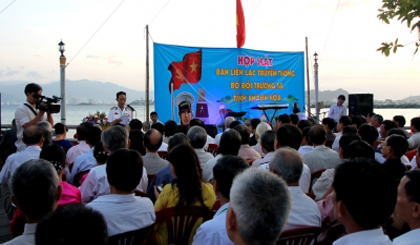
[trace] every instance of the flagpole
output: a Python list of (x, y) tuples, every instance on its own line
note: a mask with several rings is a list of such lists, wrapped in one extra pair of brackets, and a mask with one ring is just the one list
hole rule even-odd
[(306, 47), (306, 66), (307, 84), (307, 116), (310, 117), (311, 115), (311, 110), (310, 93), (310, 80), (309, 71), (308, 54), (308, 39), (309, 38), (305, 37)]
[(171, 80), (171, 105), (172, 119), (174, 122), (174, 105), (175, 107), (174, 96), (173, 83)]
[(148, 25), (146, 25), (146, 125), (147, 125), (146, 129), (147, 129), (151, 128), (149, 126), (149, 37), (148, 39), (149, 34), (148, 29)]

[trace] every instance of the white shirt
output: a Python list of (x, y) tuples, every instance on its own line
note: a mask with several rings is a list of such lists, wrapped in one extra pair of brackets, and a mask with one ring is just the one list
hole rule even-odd
[(322, 169), (335, 168), (341, 161), (339, 157), (337, 152), (332, 150), (328, 148), (323, 145), (321, 145), (314, 147), (312, 151), (308, 152), (304, 155), (303, 156), (303, 162), (307, 164), (311, 171), (311, 173), (313, 173), (317, 171)]
[(41, 148), (38, 146), (27, 146), (23, 151), (14, 153), (7, 158), (5, 163), (0, 173), (0, 183), (3, 185), (8, 185), (9, 180), (16, 169), (25, 162), (29, 160), (35, 159), (39, 159), (40, 151), (41, 153)]
[[(25, 149), (26, 145), (23, 143), (22, 138), (24, 129), (22, 126), (27, 123), (33, 120), (36, 116), (31, 109), (28, 108), (25, 104), (29, 105), (32, 108), (39, 114), (39, 110), (38, 110), (29, 103), (25, 101), (25, 103), (21, 105), (16, 109), (15, 113), (15, 117), (17, 132), (17, 140), (15, 144), (17, 148), (18, 151), (21, 151)], [(47, 121), (47, 113), (45, 113), (40, 121)]]
[(227, 233), (226, 224), (226, 219), (227, 209), (230, 203), (226, 203), (217, 211), (212, 220), (207, 221), (202, 224), (197, 230), (194, 236), (192, 245), (233, 245), (233, 242), (229, 238)]
[(80, 155), (76, 158), (72, 168), (71, 172), (67, 177), (67, 182), (73, 184), (73, 179), (76, 174), (82, 171), (90, 169), (96, 166), (97, 162), (93, 154), (94, 148), (93, 146), (89, 151), (81, 155)]
[(317, 205), (313, 200), (304, 193), (302, 191), (298, 186), (288, 186), (289, 190), (291, 191), (293, 203), (289, 217), (283, 231), (310, 226), (321, 227), (321, 214)]
[(393, 244), (387, 235), (385, 235), (382, 229), (383, 228), (378, 228), (379, 229), (366, 230), (348, 234), (340, 238), (333, 243), (333, 245), (368, 245), (366, 244), (373, 245), (391, 245)]
[(149, 198), (143, 197), (137, 197), (132, 194), (111, 194), (105, 195), (99, 197), (88, 204), (86, 206), (98, 211), (103, 215), (108, 227), (108, 236), (110, 236), (140, 229), (154, 224), (156, 218), (153, 204)]
[(202, 172), (202, 178), (203, 182), (208, 183), (213, 179), (213, 169), (218, 160), (219, 159), (223, 157), (223, 155), (222, 154), (218, 154), (215, 158), (208, 160), (206, 164), (204, 166)]
[(396, 245), (415, 245), (419, 244), (420, 230), (420, 228), (417, 228), (397, 237), (393, 240), (393, 243)]
[(262, 150), (261, 144), (259, 142), (255, 145), (250, 147), (252, 148), (259, 153), (261, 157), (264, 157), (265, 155)]
[(342, 135), (342, 134), (340, 131), (336, 136), (332, 146), (332, 150), (337, 151), (338, 153), (339, 147), (339, 141)]
[[(387, 160), (383, 157), (382, 153), (378, 152), (375, 152), (375, 160), (380, 163), (381, 163), (381, 164), (385, 162)], [(410, 166), (411, 164), (408, 158), (404, 155), (400, 158), (401, 160), (401, 161), (404, 165), (408, 165)]]
[(321, 175), (315, 182), (315, 183), (312, 188), (314, 195), (316, 196), (315, 201), (317, 201), (322, 197), (332, 184), (335, 174), (335, 169), (331, 168), (324, 171)]
[(230, 130), (230, 128), (226, 128), (224, 132), (217, 134), (214, 139), (215, 143), (215, 144), (219, 146), (220, 144), (221, 137), (223, 133), (229, 130)]
[(205, 152), (203, 148), (200, 149), (198, 148), (193, 150), (196, 152), (198, 159), (199, 160), (201, 169), (203, 169), (205, 165), (209, 160), (214, 159), (214, 157), (211, 153), (207, 152)]
[(169, 145), (163, 142), (162, 143), (162, 144), (158, 150), (159, 151), (167, 151), (168, 146)]
[(414, 156), (411, 161), (410, 164), (412, 167), (412, 169), (415, 169), (417, 166), (416, 160), (416, 156)]
[(336, 104), (331, 106), (328, 115), (328, 117), (333, 118), (335, 122), (338, 122), (341, 116), (346, 115), (347, 115), (347, 107), (344, 105), (339, 106)]
[(409, 144), (409, 150), (417, 149), (420, 145), (420, 132), (418, 132), (414, 134), (407, 140)]
[(26, 223), (24, 227), (24, 231), (23, 234), (5, 243), (2, 244), (4, 245), (35, 245), (35, 234), (37, 226), (37, 223), (32, 223), (30, 224)]
[(109, 122), (113, 122), (113, 121), (122, 117), (123, 116), (128, 116), (127, 125), (132, 118), (132, 110), (129, 108), (125, 106), (122, 111), (118, 106), (119, 105), (112, 107), (109, 112), (107, 117)]
[[(303, 167), (303, 171), (301, 176), (299, 180), (299, 187), (301, 188), (302, 192), (307, 193), (309, 192), (309, 189), (311, 181), (311, 173), (309, 168), (304, 162)], [(261, 165), (257, 168), (264, 170), (269, 171), (269, 163), (265, 163)]]
[(257, 159), (253, 161), (252, 166), (253, 167), (258, 167), (262, 164), (267, 163), (269, 163), (271, 159), (275, 152), (273, 151), (274, 152), (269, 152), (264, 156), (265, 157), (261, 159)]
[(309, 145), (303, 145), (305, 146), (300, 146), (300, 149), (299, 147), (298, 151), (302, 156), (306, 153), (311, 151), (315, 148), (313, 146)]
[[(104, 195), (110, 194), (110, 189), (109, 184), (107, 179), (106, 168), (106, 164), (104, 164), (91, 169), (85, 180), (79, 189), (80, 189), (82, 199), (82, 203), (84, 204), (88, 203), (97, 198)], [(136, 189), (146, 193), (148, 183), (147, 172), (143, 166), (143, 175), (141, 179), (139, 184)]]
[(67, 163), (68, 165), (75, 162), (75, 160), (78, 156), (83, 154), (89, 151), (90, 150), (90, 146), (84, 141), (80, 141), (78, 144), (78, 145), (71, 147), (68, 151), (66, 155)]

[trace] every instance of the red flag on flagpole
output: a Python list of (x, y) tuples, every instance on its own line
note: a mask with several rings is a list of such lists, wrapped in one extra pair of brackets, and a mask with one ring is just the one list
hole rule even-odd
[(237, 35), (237, 48), (241, 48), (244, 45), (246, 36), (245, 27), (244, 14), (241, 2), (241, 0), (237, 0), (236, 3), (236, 17)]

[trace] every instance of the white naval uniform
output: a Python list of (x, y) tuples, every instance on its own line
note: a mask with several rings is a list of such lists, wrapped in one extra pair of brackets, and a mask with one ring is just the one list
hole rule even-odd
[(133, 119), (133, 113), (131, 109), (125, 106), (123, 110), (120, 109), (117, 104), (117, 106), (111, 107), (107, 117), (109, 122), (113, 122), (114, 120), (118, 119), (123, 116), (127, 116), (128, 117), (128, 121), (127, 123)]

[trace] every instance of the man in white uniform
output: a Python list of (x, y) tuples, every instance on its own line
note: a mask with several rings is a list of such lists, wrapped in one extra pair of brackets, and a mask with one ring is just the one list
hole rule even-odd
[(122, 91), (121, 91), (116, 94), (116, 99), (118, 103), (118, 105), (111, 108), (108, 114), (108, 120), (112, 125), (117, 123), (128, 124), (133, 117), (132, 112), (133, 114), (133, 108), (130, 107), (132, 106), (126, 105), (126, 93)]
[(24, 92), (26, 96), (26, 102), (18, 107), (15, 112), (15, 116), (17, 132), (17, 140), (15, 144), (17, 148), (17, 151), (23, 151), (26, 147), (22, 140), (23, 130), (29, 126), (34, 125), (40, 121), (48, 121), (52, 125), (54, 125), (54, 121), (51, 112), (47, 111), (47, 112), (40, 110), (36, 109), (36, 105), (39, 98), (35, 98), (33, 94), (42, 95), (42, 89), (39, 85), (34, 83), (30, 83), (25, 86)]

